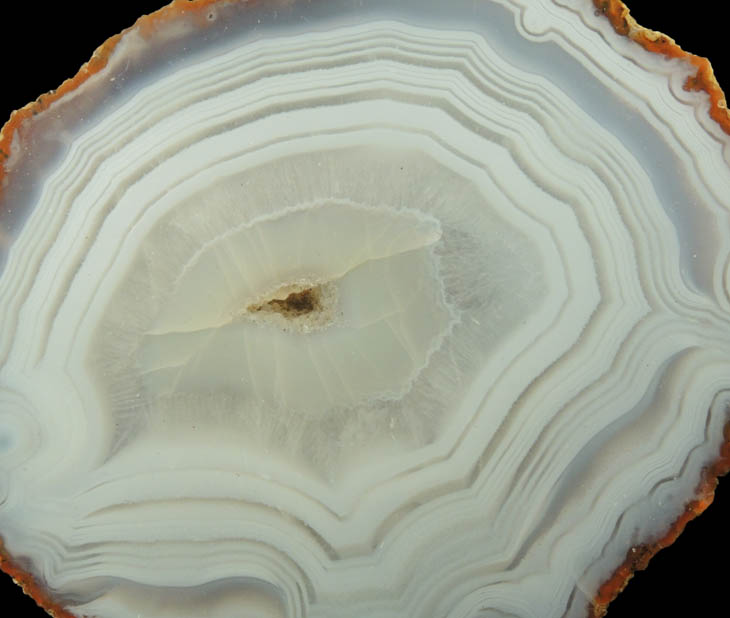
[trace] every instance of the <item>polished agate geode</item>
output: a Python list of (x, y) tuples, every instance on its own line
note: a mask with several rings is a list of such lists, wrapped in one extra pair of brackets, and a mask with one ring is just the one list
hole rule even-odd
[(659, 545), (687, 516), (687, 505), (705, 499), (708, 470), (716, 472), (730, 403), (730, 141), (718, 119), (717, 93), (684, 89), (698, 69), (689, 59), (652, 53), (627, 36), (589, 0), (332, 1), (324, 2), (176, 2), (114, 39), (58, 96), (11, 121), (2, 134), (2, 235), (12, 240), (0, 260), (0, 532), (5, 570), (26, 574), (41, 604), (65, 616), (192, 618), (433, 618), (578, 617), (601, 613), (633, 551)]

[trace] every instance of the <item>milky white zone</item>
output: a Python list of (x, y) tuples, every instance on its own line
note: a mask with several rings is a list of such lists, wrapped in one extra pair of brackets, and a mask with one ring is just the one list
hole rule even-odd
[[(677, 166), (664, 172), (694, 197), (668, 204), (659, 197), (665, 179), (623, 144), (618, 129), (599, 122), (549, 76), (524, 70), (475, 32), (384, 20), (270, 37), (207, 56), (147, 85), (75, 138), (44, 184), (0, 279), (0, 532), (10, 553), (28, 558), (32, 570), (74, 613), (105, 618), (153, 617), (479, 618), (584, 616), (590, 599), (633, 544), (661, 534), (693, 495), (703, 466), (716, 455), (730, 398), (729, 250), (727, 138), (698, 117), (707, 110), (704, 97), (680, 91), (687, 67), (642, 53), (587, 10), (535, 2), (528, 11), (515, 2), (516, 40), (554, 42), (622, 105), (606, 100), (662, 142)], [(292, 319), (286, 300), (291, 289), (321, 295)]]

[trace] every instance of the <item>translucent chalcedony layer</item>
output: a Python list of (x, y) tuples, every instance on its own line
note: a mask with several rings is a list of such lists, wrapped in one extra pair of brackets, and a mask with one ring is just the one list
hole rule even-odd
[[(129, 59), (134, 69), (117, 96), (71, 127), (35, 189), (0, 278), (0, 532), (8, 551), (27, 558), (32, 573), (75, 613), (108, 617), (279, 616), (344, 618), (582, 616), (592, 596), (634, 543), (663, 533), (694, 492), (702, 468), (716, 456), (730, 401), (730, 233), (727, 192), (729, 140), (708, 122), (695, 122), (706, 100), (680, 89), (689, 68), (650, 56), (614, 35), (584, 2), (490, 2), (476, 3), (334, 3), (295, 4), (282, 14), (262, 8), (215, 5), (207, 27), (172, 22), (147, 43), (135, 29), (124, 36), (107, 68), (87, 83), (90, 96)], [(163, 68), (166, 59), (138, 61), (154, 45), (192, 48)], [(11, 185), (4, 200), (21, 199)]]

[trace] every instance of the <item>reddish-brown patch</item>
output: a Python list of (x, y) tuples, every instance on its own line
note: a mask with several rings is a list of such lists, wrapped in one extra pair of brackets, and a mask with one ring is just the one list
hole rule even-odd
[(722, 129), (726, 133), (730, 135), (730, 116), (725, 95), (716, 79), (711, 65), (708, 59), (686, 52), (671, 38), (661, 33), (640, 26), (630, 14), (629, 10), (621, 0), (593, 0), (594, 5), (598, 11), (606, 16), (618, 34), (629, 37), (647, 50), (671, 58), (681, 58), (692, 64), (696, 69), (695, 75), (689, 77), (684, 84), (684, 88), (689, 91), (704, 91), (710, 96), (710, 116)]
[(662, 549), (674, 543), (684, 529), (688, 522), (700, 515), (712, 502), (719, 477), (730, 472), (730, 421), (724, 427), (724, 442), (717, 460), (710, 466), (704, 469), (697, 491), (697, 498), (687, 504), (684, 511), (674, 522), (664, 536), (654, 542), (630, 548), (624, 561), (614, 572), (610, 578), (600, 587), (589, 610), (589, 618), (599, 618), (605, 615), (608, 606), (625, 587), (636, 571), (645, 569), (653, 556)]

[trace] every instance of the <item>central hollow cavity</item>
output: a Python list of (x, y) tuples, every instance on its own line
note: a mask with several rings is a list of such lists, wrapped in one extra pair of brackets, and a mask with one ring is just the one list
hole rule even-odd
[(251, 304), (246, 307), (246, 316), (258, 322), (262, 322), (288, 329), (294, 328), (303, 332), (309, 332), (323, 328), (333, 323), (337, 296), (335, 283), (331, 282), (315, 285), (304, 283), (298, 283), (282, 286), (275, 292)]
[(321, 286), (316, 286), (297, 291), (290, 292), (285, 298), (273, 298), (263, 303), (250, 305), (246, 310), (253, 313), (264, 311), (275, 312), (287, 317), (297, 317), (314, 312), (322, 308), (322, 299)]

